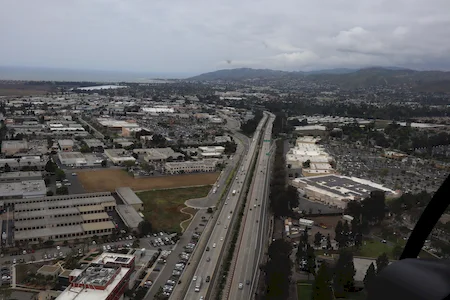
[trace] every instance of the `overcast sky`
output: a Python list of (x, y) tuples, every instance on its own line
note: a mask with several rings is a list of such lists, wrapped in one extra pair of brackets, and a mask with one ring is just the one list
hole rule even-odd
[(271, 68), (285, 70), (311, 70), (340, 67), (385, 66), (400, 66), (421, 69), (450, 69), (450, 0), (208, 0), (0, 0), (0, 66), (26, 66), (146, 72), (181, 72), (198, 73), (236, 67)]

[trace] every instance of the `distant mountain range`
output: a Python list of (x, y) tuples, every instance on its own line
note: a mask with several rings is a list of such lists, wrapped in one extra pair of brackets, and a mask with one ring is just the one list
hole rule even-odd
[(264, 69), (258, 69), (244, 68), (221, 70), (202, 74), (188, 79), (195, 81), (237, 81), (283, 79), (296, 80), (294, 79), (310, 81), (318, 83), (325, 83), (334, 84), (344, 89), (369, 88), (367, 87), (382, 86), (390, 87), (401, 86), (406, 86), (418, 91), (441, 92), (450, 92), (450, 72), (436, 71), (419, 71), (394, 67), (372, 67), (363, 69), (334, 69), (305, 72), (292, 72)]

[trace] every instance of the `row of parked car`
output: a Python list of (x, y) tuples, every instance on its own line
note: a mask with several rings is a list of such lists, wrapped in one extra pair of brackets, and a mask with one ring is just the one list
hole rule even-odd
[(1, 285), (10, 285), (11, 281), (11, 269), (8, 267), (2, 267), (0, 273), (1, 271)]

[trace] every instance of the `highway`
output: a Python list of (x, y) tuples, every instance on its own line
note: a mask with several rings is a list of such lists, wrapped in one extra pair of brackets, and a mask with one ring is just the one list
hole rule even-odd
[[(184, 247), (191, 241), (191, 237), (198, 227), (202, 220), (202, 217), (209, 218), (211, 215), (206, 212), (206, 209), (216, 205), (223, 190), (226, 186), (226, 180), (231, 173), (238, 162), (241, 156), (248, 152), (249, 142), (249, 138), (235, 131), (239, 129), (240, 123), (233, 119), (228, 119), (227, 126), (233, 133), (234, 139), (237, 144), (237, 148), (232, 160), (228, 162), (216, 184), (221, 186), (217, 189), (216, 193), (212, 193), (212, 188), (207, 197), (199, 201), (195, 201), (196, 206), (199, 210), (195, 215), (188, 227), (183, 233), (183, 235), (168, 258), (166, 264), (149, 290), (144, 299), (148, 300), (153, 299), (158, 291), (159, 287), (162, 287), (172, 276), (172, 272), (176, 264), (180, 260), (179, 255), (185, 250)], [(177, 285), (172, 295), (176, 294), (177, 290), (179, 289), (179, 285)], [(194, 262), (190, 261), (191, 265), (186, 266), (186, 270), (189, 269)], [(206, 228), (203, 230), (196, 230), (199, 231), (207, 232)], [(186, 201), (191, 203), (194, 201)], [(209, 221), (207, 225), (209, 226)]]
[[(242, 163), (232, 184), (224, 204), (221, 210), (215, 213), (219, 214), (214, 228), (208, 241), (206, 249), (203, 253), (194, 275), (195, 281), (192, 278), (184, 299), (189, 300), (194, 299), (198, 300), (202, 296), (206, 298), (211, 283), (214, 279), (213, 277), (217, 266), (220, 261), (223, 247), (232, 228), (231, 224), (237, 217), (237, 213), (239, 200), (246, 181), (247, 174), (251, 167), (256, 152), (259, 147), (259, 139), (264, 125), (269, 116), (265, 113), (262, 119), (256, 129), (247, 154), (244, 158)], [(197, 292), (196, 287), (200, 282), (201, 284)]]
[(236, 300), (243, 299), (247, 300), (252, 298), (252, 289), (255, 276), (259, 266), (259, 254), (264, 241), (264, 233), (262, 228), (265, 224), (268, 200), (268, 196), (266, 193), (269, 182), (269, 166), (271, 146), (272, 130), (272, 125), (275, 117), (270, 115), (263, 137), (263, 143), (259, 154), (252, 184), (248, 197), (243, 220), (243, 230), (240, 239), (237, 244), (237, 254), (231, 266), (229, 281), (232, 285), (227, 285), (227, 290), (225, 291), (223, 299), (229, 299)]

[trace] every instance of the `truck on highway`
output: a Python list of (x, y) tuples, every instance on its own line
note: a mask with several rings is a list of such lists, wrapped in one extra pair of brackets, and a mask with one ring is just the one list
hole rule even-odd
[(233, 190), (232, 193), (233, 196), (236, 195), (236, 190)]
[(200, 289), (202, 284), (202, 280), (201, 276), (199, 276), (196, 281), (195, 290), (195, 292), (200, 292)]

